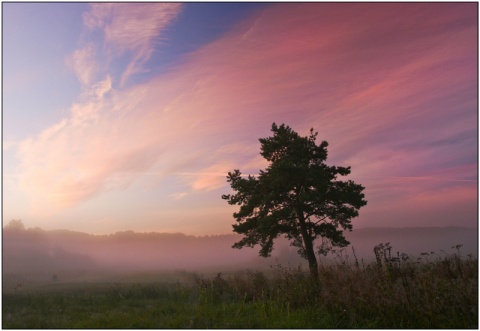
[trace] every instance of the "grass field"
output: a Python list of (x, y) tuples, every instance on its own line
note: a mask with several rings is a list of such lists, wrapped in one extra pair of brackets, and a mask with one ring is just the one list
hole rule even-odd
[(478, 329), (478, 260), (471, 257), (461, 258), (456, 254), (439, 256), (425, 253), (421, 259), (413, 261), (404, 256), (391, 257), (389, 246), (377, 246), (377, 262), (366, 265), (357, 261), (349, 264), (339, 256), (335, 263), (320, 266), (321, 286), (315, 291), (307, 271), (300, 268), (274, 266), (268, 271), (250, 270), (206, 275), (187, 273), (132, 278), (117, 282), (88, 281), (84, 282), (54, 282), (14, 288), (3, 292), (3, 314), (2, 327), (27, 329), (44, 328), (276, 328), (470, 328)]

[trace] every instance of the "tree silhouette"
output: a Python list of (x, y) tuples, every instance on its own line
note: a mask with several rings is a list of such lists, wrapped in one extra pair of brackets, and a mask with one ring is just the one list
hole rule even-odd
[(318, 283), (319, 280), (318, 267), (314, 246), (314, 240), (320, 237), (323, 241), (317, 248), (318, 254), (325, 254), (333, 247), (346, 247), (349, 243), (343, 235), (343, 230), (352, 230), (351, 219), (358, 216), (358, 210), (367, 203), (362, 192), (364, 187), (350, 180), (346, 181), (337, 180), (337, 176), (347, 176), (350, 172), (350, 167), (326, 166), (328, 142), (323, 141), (317, 146), (315, 141), (318, 133), (311, 129), (309, 137), (301, 137), (289, 127), (283, 124), (279, 127), (273, 122), (272, 127), (273, 136), (261, 139), (261, 154), (270, 164), (265, 170), (261, 170), (258, 176), (243, 176), (238, 168), (228, 173), (227, 180), (236, 194), (221, 195), (230, 205), (239, 205), (241, 209), (233, 214), (237, 223), (233, 225), (233, 231), (245, 236), (231, 247), (236, 248), (261, 246), (260, 255), (266, 257), (270, 255), (274, 245), (273, 240), (279, 236), (284, 236), (290, 240), (292, 246), (298, 247), (299, 254), (308, 261), (311, 275)]
[(25, 230), (25, 227), (22, 221), (18, 219), (13, 219), (3, 228), (7, 229), (11, 229), (14, 230), (21, 231)]

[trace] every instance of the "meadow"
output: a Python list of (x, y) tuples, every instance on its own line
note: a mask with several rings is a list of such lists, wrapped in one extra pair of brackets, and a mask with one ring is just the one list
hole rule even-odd
[(6, 329), (67, 328), (235, 328), (418, 328), (478, 329), (478, 259), (471, 256), (461, 257), (458, 245), (452, 254), (425, 253), (414, 259), (404, 254), (392, 255), (390, 245), (379, 245), (375, 247), (376, 261), (367, 264), (341, 252), (337, 254), (334, 260), (320, 265), (321, 286), (313, 287), (308, 271), (300, 267), (273, 265), (267, 270), (250, 270), (206, 273), (181, 272), (153, 275), (133, 275), (118, 281), (57, 281), (12, 287), (3, 291), (2, 327)]

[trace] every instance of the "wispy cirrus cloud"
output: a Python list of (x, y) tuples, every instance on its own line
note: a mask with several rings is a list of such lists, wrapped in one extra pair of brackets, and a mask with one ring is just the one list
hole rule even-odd
[(97, 72), (96, 51), (95, 47), (93, 43), (89, 43), (82, 48), (76, 50), (67, 58), (67, 62), (72, 68), (83, 87), (88, 87), (94, 82)]
[[(87, 30), (84, 37), (87, 41), (67, 58), (67, 62), (76, 74), (83, 88), (88, 90), (92, 84), (96, 84), (99, 76), (111, 76), (119, 68), (113, 68), (115, 60), (126, 55), (129, 59), (120, 76), (115, 78), (122, 87), (131, 75), (146, 70), (142, 67), (150, 57), (154, 49), (161, 43), (163, 31), (177, 16), (181, 10), (181, 4), (171, 3), (92, 3), (89, 10), (83, 14), (83, 21)], [(100, 38), (98, 34), (96, 30), (100, 30)]]
[(100, 29), (103, 35), (103, 40), (104, 44), (107, 48), (107, 55), (114, 58), (122, 55), (126, 52), (131, 52), (130, 61), (124, 70), (120, 80), (120, 85), (123, 86), (129, 76), (142, 70), (142, 66), (150, 57), (155, 47), (161, 40), (163, 31), (181, 11), (181, 4), (175, 3), (95, 3), (91, 5), (91, 10), (83, 15), (84, 23), (90, 30)]
[(123, 135), (141, 135), (127, 126), (133, 122), (118, 120), (102, 115), (93, 120), (77, 116), (59, 123), (45, 132), (38, 139), (25, 141), (20, 146), (19, 155), (22, 160), (22, 172), (19, 185), (31, 196), (35, 211), (42, 214), (46, 211), (53, 212), (74, 206), (83, 201), (89, 200), (103, 192), (126, 189), (139, 176), (153, 165), (161, 151), (153, 146), (143, 146), (149, 141), (138, 142), (128, 139)]
[[(121, 94), (114, 90), (112, 86), (115, 80), (124, 80), (140, 68), (149, 57), (164, 29), (180, 11), (181, 4), (144, 4), (110, 3), (108, 4), (92, 4), (90, 11), (84, 14), (84, 24), (88, 28), (87, 37), (95, 29), (101, 29), (102, 33), (100, 40), (93, 38), (85, 38), (86, 42), (68, 56), (67, 63), (76, 75), (84, 92), (71, 107), (68, 116), (56, 124), (44, 130), (38, 137), (26, 140), (19, 144), (18, 154), (21, 160), (20, 186), (33, 198), (36, 210), (52, 210), (71, 207), (81, 201), (90, 199), (103, 191), (125, 188), (140, 173), (152, 165), (157, 155), (148, 148), (148, 140), (140, 141), (124, 137), (130, 134), (142, 139), (130, 126), (135, 123), (130, 113), (143, 93), (137, 89)], [(114, 77), (114, 72), (118, 69), (111, 66), (112, 60), (127, 51), (130, 60), (124, 69), (121, 77)]]

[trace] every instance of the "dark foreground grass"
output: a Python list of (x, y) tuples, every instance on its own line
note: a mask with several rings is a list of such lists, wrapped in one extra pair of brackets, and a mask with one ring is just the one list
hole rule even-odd
[(150, 328), (302, 328), (451, 328), (478, 328), (478, 260), (473, 258), (461, 259), (457, 254), (428, 261), (410, 261), (403, 257), (391, 258), (382, 247), (377, 262), (366, 266), (340, 262), (334, 265), (320, 266), (322, 285), (315, 291), (307, 272), (298, 268), (273, 267), (271, 272), (247, 271), (209, 277), (191, 274), (189, 283), (167, 283), (132, 284), (122, 283), (98, 285), (86, 283), (71, 284), (60, 289), (47, 291), (43, 290), (3, 294), (3, 328), (35, 329), (40, 328)]

